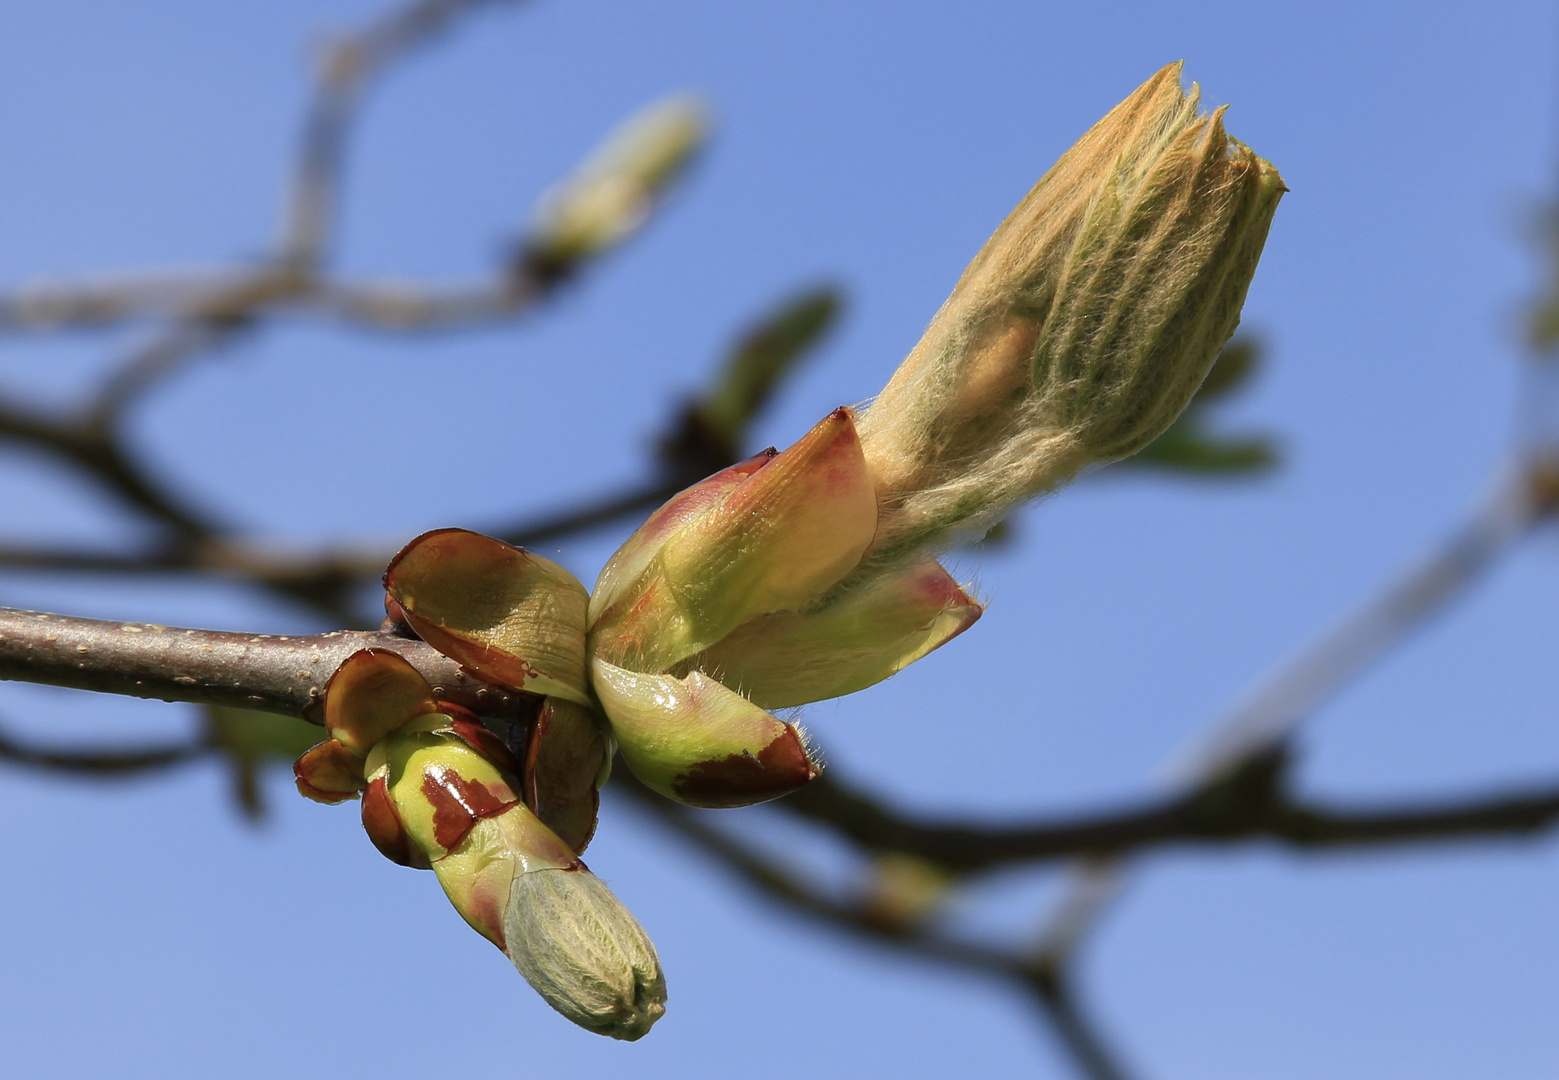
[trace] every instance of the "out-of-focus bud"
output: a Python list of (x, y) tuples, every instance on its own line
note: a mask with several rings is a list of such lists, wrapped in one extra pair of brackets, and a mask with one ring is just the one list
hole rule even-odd
[(626, 120), (573, 175), (564, 180), (544, 198), (526, 250), (527, 257), (537, 269), (557, 273), (624, 240), (640, 227), (657, 202), (706, 140), (708, 125), (707, 108), (694, 97), (682, 95), (653, 104)]
[(895, 561), (907, 551), (992, 524), (1013, 503), (1064, 484), (1087, 464), (1124, 458), (1149, 443), (1181, 413), (1235, 327), (1279, 197), (1286, 189), (1274, 168), (1224, 132), (1221, 108), (1209, 116), (1199, 113), (1199, 91), (1181, 92), (1179, 63), (1163, 69), (1097, 124), (1049, 170), (978, 253), (920, 341), (861, 420), (862, 445), (885, 511), (870, 560), (877, 564)]
[(739, 455), (748, 430), (777, 388), (806, 358), (836, 321), (843, 302), (840, 290), (825, 285), (790, 297), (751, 328), (737, 341), (708, 388), (688, 406), (679, 431), (661, 444), (661, 453), (670, 461), (687, 464), (730, 461)]
[(684, 678), (628, 671), (598, 659), (593, 664), (594, 683), (629, 768), (651, 789), (688, 804), (707, 807), (727, 807), (753, 804), (783, 795), (813, 779), (819, 772), (800, 729), (776, 718), (740, 694), (695, 670)]
[(952, 879), (945, 869), (918, 857), (888, 851), (873, 861), (860, 901), (868, 918), (879, 926), (897, 932), (902, 932), (923, 923), (935, 914), (946, 900)]
[(643, 1036), (665, 1011), (666, 986), (655, 949), (638, 922), (599, 879), (584, 868), (544, 870), (518, 875), (511, 892), (504, 925), (508, 956), (526, 979), (559, 1013), (588, 1030), (631, 1042)]
[(416, 537), (392, 561), (385, 575), (385, 587), (416, 634), (479, 678), (513, 690), (559, 696), (587, 705), (591, 702), (585, 679), (585, 614), (589, 596), (576, 578), (555, 563), (503, 542), (461, 529), (440, 529)]

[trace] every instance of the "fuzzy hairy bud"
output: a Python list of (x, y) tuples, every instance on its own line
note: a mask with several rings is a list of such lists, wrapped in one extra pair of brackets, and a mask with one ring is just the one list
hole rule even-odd
[(666, 989), (657, 954), (649, 937), (627, 909), (596, 876), (584, 868), (541, 870), (516, 876), (503, 922), (508, 955), (525, 979), (557, 1012), (590, 1031), (630, 1042), (644, 1036), (665, 1011)]
[(1278, 200), (1286, 189), (1274, 168), (1224, 132), (1221, 108), (1209, 116), (1199, 112), (1199, 90), (1181, 91), (1179, 63), (1165, 67), (1095, 125), (1047, 172), (977, 254), (922, 338), (860, 422), (861, 441), (884, 510), (872, 558), (888, 561), (910, 549), (993, 524), (1013, 503), (1060, 487), (1085, 466), (1131, 455), (1161, 433), (1185, 408), (1235, 327)]

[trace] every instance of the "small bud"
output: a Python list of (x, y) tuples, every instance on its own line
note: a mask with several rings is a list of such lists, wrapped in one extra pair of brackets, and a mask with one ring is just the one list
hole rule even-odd
[(871, 558), (874, 565), (894, 561), (907, 551), (992, 524), (1014, 503), (1064, 484), (1086, 465), (1130, 456), (1162, 432), (1182, 412), (1235, 327), (1278, 200), (1286, 188), (1274, 168), (1224, 132), (1221, 108), (1210, 116), (1198, 113), (1199, 91), (1181, 92), (1178, 63), (1161, 70), (1097, 124), (1048, 171), (978, 253), (920, 341), (861, 420), (862, 442), (885, 511)]
[[(400, 865), (431, 869), (457, 912), (471, 927), (511, 957), (520, 973), (564, 1016), (594, 1032), (629, 1040), (640, 1038), (664, 1012), (665, 988), (655, 951), (641, 927), (577, 857), (595, 828), (596, 788), (604, 780), (612, 746), (592, 710), (560, 698), (546, 699), (522, 764), (472, 713), (434, 699), (432, 687), (404, 657), (383, 649), (357, 651), (340, 666), (326, 687), (324, 714), (332, 738), (306, 751), (295, 765), (299, 791), (327, 804), (362, 796), (362, 826), (379, 852)], [(585, 599), (579, 586), (559, 588), (551, 564), (489, 539), (452, 530), (420, 539), (397, 559), (402, 595), (410, 618), (420, 597), (456, 628), (450, 632), (441, 620), (427, 623), (477, 662), (476, 644), (483, 635), (523, 645), (538, 625), (541, 644), (556, 640), (559, 615), (547, 605), (559, 602), (582, 646)], [(505, 672), (524, 663), (514, 656), (496, 657)], [(508, 618), (491, 618), (494, 604), (511, 605)]]
[(707, 137), (708, 119), (704, 106), (694, 97), (679, 96), (653, 104), (628, 119), (579, 169), (544, 198), (527, 252), (535, 265), (558, 272), (623, 241), (640, 227), (658, 200), (686, 166)]
[(561, 1014), (587, 1030), (631, 1042), (643, 1036), (665, 1011), (666, 989), (657, 954), (645, 931), (609, 889), (587, 869), (534, 871), (516, 876), (504, 918), (504, 934), (510, 959), (534, 989)]
[(598, 659), (591, 666), (595, 685), (627, 765), (649, 788), (682, 802), (702, 807), (729, 807), (749, 805), (784, 795), (817, 777), (819, 769), (799, 728), (776, 718), (735, 691), (695, 670), (682, 679), (666, 674), (644, 674), (619, 668)]

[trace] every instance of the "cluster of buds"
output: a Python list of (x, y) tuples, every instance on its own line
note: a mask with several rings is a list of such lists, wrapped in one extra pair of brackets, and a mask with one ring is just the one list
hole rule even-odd
[(466, 921), (506, 953), (551, 1004), (591, 1031), (637, 1039), (663, 1011), (664, 987), (652, 945), (634, 920), (578, 859), (595, 830), (598, 796), (614, 751), (648, 788), (695, 807), (738, 807), (781, 796), (815, 778), (820, 767), (800, 728), (774, 712), (867, 688), (945, 644), (978, 620), (983, 609), (929, 552), (969, 526), (992, 521), (1017, 500), (1057, 487), (1085, 465), (1130, 454), (1164, 430), (1185, 406), (1233, 329), (1283, 183), (1274, 170), (1224, 133), (1220, 115), (1202, 116), (1171, 65), (1109, 114), (1046, 175), (978, 255), (916, 349), (864, 416), (841, 406), (785, 451), (767, 450), (684, 490), (655, 512), (609, 560), (591, 592), (559, 565), (490, 537), (451, 528), (419, 536), (393, 560), (384, 579), (392, 618), (483, 682), (538, 699), (538, 720), (520, 740), (502, 740), (475, 718), (439, 701), (409, 663), (390, 652), (361, 652), (342, 666), (325, 693), (327, 740), (298, 761), (299, 789), (326, 802), (362, 795), (363, 823), (380, 852), (405, 865), (431, 867)]
[[(578, 857), (590, 833), (578, 838), (580, 815), (571, 811), (545, 821), (536, 793), (540, 774), (533, 754), (517, 761), (506, 743), (460, 706), (436, 700), (431, 687), (408, 661), (390, 650), (363, 650), (349, 657), (333, 676), (325, 692), (324, 719), (330, 738), (307, 751), (295, 765), (298, 788), (307, 797), (330, 804), (360, 797), (363, 827), (378, 850), (397, 864), (433, 870), (450, 901), (467, 923), (509, 956), (518, 969), (561, 1013), (587, 1029), (629, 1040), (641, 1037), (664, 1011), (665, 987), (654, 948), (638, 923)], [(557, 830), (573, 828), (576, 839), (567, 842)]]

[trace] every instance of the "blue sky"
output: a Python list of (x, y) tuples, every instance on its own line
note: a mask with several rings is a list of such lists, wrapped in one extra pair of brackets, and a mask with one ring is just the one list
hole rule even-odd
[[(1224, 484), (1104, 474), (1019, 515), (1016, 544), (962, 563), (992, 604), (976, 629), (891, 682), (807, 713), (835, 769), (912, 807), (1003, 815), (1084, 807), (1146, 791), (1164, 761), (1254, 679), (1360, 601), (1455, 524), (1508, 453), (1517, 430), (1522, 305), (1539, 280), (1531, 239), (1538, 204), (1554, 189), (1555, 16), (1547, 4), (733, 3), (546, 1), (482, 14), (393, 74), (371, 99), (351, 158), (341, 268), (435, 279), (483, 274), (539, 194), (621, 118), (650, 99), (688, 88), (707, 96), (719, 120), (710, 150), (651, 229), (550, 306), (514, 324), (451, 337), (391, 338), (296, 321), (188, 370), (134, 416), (136, 448), (188, 491), (281, 544), (350, 538), (395, 543), (428, 528), (482, 522), (648, 474), (647, 442), (741, 326), (787, 291), (837, 281), (851, 298), (843, 325), (763, 419), (756, 441), (786, 445), (827, 410), (879, 388), (990, 230), (1076, 135), (1161, 65), (1180, 57), (1236, 135), (1279, 166), (1289, 184), (1244, 319), (1271, 347), (1261, 380), (1220, 421), (1282, 436), (1284, 469), (1261, 481)], [(560, 1022), (448, 908), (431, 879), (379, 859), (348, 812), (304, 803), (276, 776), (271, 824), (256, 832), (231, 812), (221, 772), (203, 765), (158, 781), (97, 788), (8, 770), (0, 775), (0, 1032), (17, 1075), (265, 1077), (319, 1067), (344, 1077), (500, 1070), (634, 1076), (1070, 1076), (1039, 1022), (1011, 993), (820, 932), (770, 908), (622, 807), (609, 805), (590, 860), (652, 931), (668, 970), (671, 1012), (642, 1044), (612, 1045)], [(1384, 854), (1304, 856), (1260, 846), (1152, 855), (1083, 957), (1082, 988), (1126, 1058), (1147, 1077), (1548, 1077), (1559, 1054), (1551, 1005), (1559, 991), (1559, 846), (1542, 840)], [(138, 266), (221, 262), (265, 251), (304, 100), (306, 45), (380, 4), (63, 0), (0, 10), (0, 285)], [(1542, 780), (1556, 769), (1555, 539), (1546, 533), (1519, 550), (1472, 598), (1331, 703), (1302, 733), (1304, 790), (1359, 801)], [(298, 614), (223, 586), (25, 579), (0, 577), (0, 603), (105, 617), (283, 632), (307, 627)], [(107, 543), (129, 525), (54, 467), (6, 449), (0, 461), (5, 537)], [(0, 721), (60, 741), (182, 733), (194, 720), (182, 707), (0, 687)], [(68, 403), (137, 338), (134, 331), (0, 340), (0, 380), (43, 402)], [(1042, 913), (1050, 879), (997, 877), (959, 903), (983, 931), (1023, 933)], [(588, 580), (621, 536), (606, 534), (544, 551)], [(771, 831), (798, 858), (840, 861), (802, 832)]]

